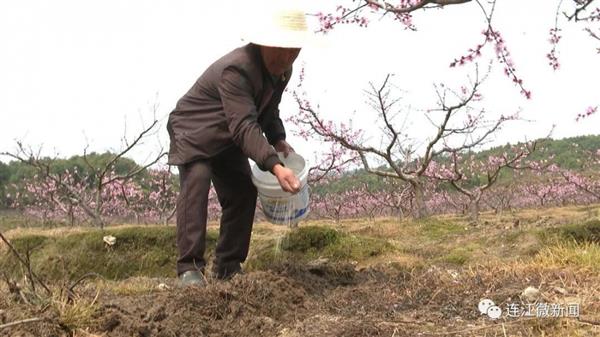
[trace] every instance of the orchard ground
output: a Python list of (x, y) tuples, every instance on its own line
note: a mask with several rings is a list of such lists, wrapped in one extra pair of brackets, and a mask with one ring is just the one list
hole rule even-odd
[[(13, 220), (7, 221), (4, 233), (23, 256), (29, 256), (32, 269), (53, 291), (49, 297), (37, 283), (34, 292), (24, 275), (28, 272), (9, 253), (6, 245), (1, 245), (0, 266), (5, 280), (0, 282), (0, 325), (28, 318), (38, 318), (42, 320), (0, 329), (0, 335), (17, 336), (427, 336), (600, 336), (600, 205), (533, 209), (498, 215), (484, 212), (477, 226), (460, 216), (439, 216), (419, 221), (389, 218), (345, 220), (337, 223), (325, 220), (304, 222), (295, 230), (260, 222), (255, 225), (251, 249), (245, 273), (225, 282), (209, 279), (205, 288), (178, 288), (174, 270), (176, 255), (174, 226), (110, 225), (104, 232), (91, 228), (18, 228)], [(490, 299), (503, 310), (502, 316), (495, 320), (479, 312), (478, 305), (482, 298)], [(216, 240), (219, 226), (212, 222), (208, 237), (209, 262)], [(542, 308), (578, 308), (578, 314), (564, 312), (554, 318)], [(529, 285), (540, 290), (538, 296), (528, 299), (520, 295)], [(101, 241), (109, 233), (118, 239), (111, 248)], [(529, 303), (540, 310), (532, 317), (525, 314)], [(508, 316), (508, 306), (524, 310)]]

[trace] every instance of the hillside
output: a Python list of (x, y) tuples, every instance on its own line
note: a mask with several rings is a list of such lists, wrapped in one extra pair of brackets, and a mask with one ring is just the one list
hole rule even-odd
[[(589, 135), (559, 139), (551, 139), (540, 142), (536, 151), (530, 156), (531, 160), (538, 161), (545, 160), (550, 161), (565, 169), (572, 169), (578, 171), (582, 170), (583, 166), (589, 159), (589, 152), (595, 153), (600, 147), (600, 135)], [(363, 169), (358, 169), (342, 176), (341, 179), (330, 185), (315, 189), (316, 192), (338, 192), (343, 191), (367, 184), (371, 190), (379, 190), (383, 184), (381, 178), (368, 173)], [(475, 160), (486, 160), (491, 156), (499, 156), (512, 146), (511, 144), (507, 144), (480, 151), (473, 152)], [(500, 175), (499, 182), (500, 185), (513, 179), (511, 175), (505, 173)], [(527, 173), (523, 179), (529, 179)], [(385, 169), (385, 167), (379, 167), (379, 169)], [(444, 159), (438, 161), (444, 162)]]
[[(540, 143), (540, 148), (531, 157), (532, 160), (546, 160), (553, 156), (553, 162), (562, 168), (571, 169), (581, 169), (584, 162), (589, 159), (588, 152), (594, 152), (600, 148), (600, 135), (588, 135), (555, 140), (551, 139)], [(499, 155), (511, 146), (511, 144), (507, 144), (503, 146), (494, 147), (490, 149), (478, 152), (474, 155), (479, 159), (483, 159), (490, 156)]]

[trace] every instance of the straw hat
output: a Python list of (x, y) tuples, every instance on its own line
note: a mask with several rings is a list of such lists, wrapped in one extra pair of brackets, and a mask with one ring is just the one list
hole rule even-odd
[(288, 48), (303, 48), (311, 37), (308, 27), (305, 13), (296, 2), (281, 0), (275, 1), (263, 2), (253, 8), (256, 15), (251, 15), (252, 20), (249, 24), (249, 28), (243, 38), (244, 41), (266, 46)]

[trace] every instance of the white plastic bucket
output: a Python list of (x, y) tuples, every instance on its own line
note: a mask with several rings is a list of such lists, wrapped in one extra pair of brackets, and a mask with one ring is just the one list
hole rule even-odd
[(299, 192), (295, 194), (290, 193), (282, 190), (276, 177), (270, 172), (260, 170), (255, 163), (252, 167), (252, 180), (258, 191), (258, 196), (262, 206), (263, 212), (268, 221), (275, 224), (281, 224), (293, 226), (308, 215), (309, 211), (309, 187), (307, 183), (308, 169), (305, 161), (303, 157), (295, 153), (290, 153), (286, 159), (282, 153), (278, 153), (280, 159), (286, 167), (292, 169), (294, 173), (298, 178), (301, 186)]

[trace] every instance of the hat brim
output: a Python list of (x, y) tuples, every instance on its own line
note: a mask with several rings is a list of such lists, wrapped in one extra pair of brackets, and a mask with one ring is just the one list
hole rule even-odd
[(278, 36), (271, 34), (247, 34), (241, 37), (241, 40), (246, 43), (252, 43), (263, 46), (285, 48), (326, 48), (331, 44), (327, 36), (316, 34), (309, 32), (294, 32), (294, 34), (285, 34)]
[(302, 48), (310, 44), (311, 37), (308, 31), (292, 31), (290, 32), (271, 32), (260, 34), (262, 33), (250, 33), (243, 37), (242, 40), (248, 42), (260, 45), (272, 47), (289, 48)]

